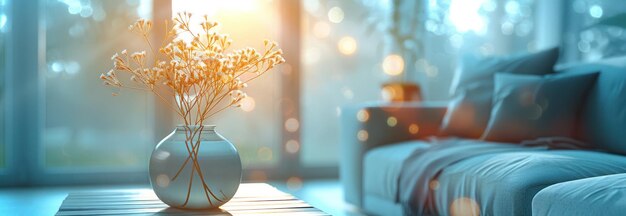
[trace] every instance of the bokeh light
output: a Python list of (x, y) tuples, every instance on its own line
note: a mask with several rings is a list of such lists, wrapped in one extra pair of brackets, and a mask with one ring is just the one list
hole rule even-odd
[(365, 130), (359, 130), (357, 134), (357, 139), (363, 142), (367, 141), (369, 137), (369, 135), (367, 131)]
[(289, 153), (293, 154), (297, 153), (300, 149), (300, 145), (298, 141), (291, 139), (292, 140), (288, 140), (285, 145), (285, 150)]
[(416, 124), (410, 124), (408, 130), (410, 134), (417, 134), (419, 131), (419, 126)]
[(399, 75), (403, 72), (404, 68), (404, 60), (401, 56), (394, 54), (387, 56), (383, 61), (382, 67), (384, 72), (386, 74), (394, 76)]
[(349, 100), (354, 98), (354, 93), (351, 89), (347, 87), (343, 87), (342, 89), (342, 93), (345, 98)]
[(289, 132), (296, 132), (299, 128), (300, 125), (298, 120), (294, 118), (290, 118), (286, 120), (284, 124), (285, 129)]
[(433, 180), (429, 182), (429, 188), (432, 190), (437, 190), (439, 188), (439, 184), (440, 185), (438, 180)]
[(365, 122), (369, 120), (369, 112), (367, 110), (363, 109), (362, 109), (358, 111), (356, 116), (358, 121), (363, 122)]
[(268, 178), (266, 173), (263, 171), (257, 170), (253, 170), (252, 172), (251, 170), (249, 177), (250, 181), (255, 182), (263, 182), (267, 181)]
[(170, 178), (165, 174), (159, 174), (156, 179), (156, 184), (160, 187), (164, 188), (169, 186), (170, 182)]
[(388, 117), (387, 121), (387, 125), (391, 127), (395, 127), (397, 124), (397, 118), (396, 118), (392, 116), (393, 117)]
[(344, 11), (339, 7), (333, 7), (328, 11), (328, 15), (329, 21), (330, 21), (334, 23), (341, 23), (344, 19)]
[(357, 49), (357, 42), (353, 37), (347, 36), (342, 38), (341, 38), (338, 43), (338, 50), (343, 54), (349, 56), (355, 53)]
[(241, 106), (240, 107), (243, 111), (248, 112), (250, 112), (254, 110), (255, 106), (255, 101), (252, 97), (248, 96), (244, 98), (243, 98), (240, 103)]
[(287, 186), (288, 189), (294, 191), (294, 190), (298, 190), (302, 188), (303, 182), (301, 178), (299, 177), (295, 177), (295, 176), (293, 177), (289, 177), (286, 182)]
[(384, 86), (381, 91), (382, 97), (384, 101), (390, 101), (398, 96), (398, 92), (396, 92), (396, 89), (390, 86)]
[(590, 16), (594, 17), (595, 18), (601, 18), (603, 15), (603, 10), (601, 6), (597, 5), (594, 5), (589, 8), (589, 12)]
[(480, 207), (476, 201), (470, 198), (464, 197), (456, 199), (455, 199), (450, 206), (450, 215), (455, 216), (479, 216), (480, 214)]

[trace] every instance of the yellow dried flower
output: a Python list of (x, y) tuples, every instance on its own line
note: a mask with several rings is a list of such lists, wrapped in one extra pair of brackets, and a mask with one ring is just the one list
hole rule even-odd
[[(191, 30), (190, 21), (193, 14), (185, 12), (176, 15), (172, 20), (172, 24), (166, 34), (166, 43), (157, 49), (161, 56), (156, 56), (148, 36), (152, 27), (152, 21), (141, 19), (129, 26), (129, 30), (142, 36), (150, 48), (151, 55), (155, 55), (153, 64), (147, 64), (147, 55), (146, 51), (135, 52), (129, 55), (127, 50), (123, 50), (118, 54), (114, 54), (111, 58), (114, 66), (112, 70), (105, 74), (101, 74), (100, 78), (105, 85), (121, 88), (139, 89), (153, 92), (178, 114), (186, 124), (193, 124), (202, 125), (206, 119), (228, 107), (237, 106), (246, 95), (242, 90), (246, 87), (248, 82), (255, 79), (279, 64), (284, 63), (283, 52), (278, 46), (276, 42), (264, 40), (265, 51), (259, 52), (252, 48), (247, 48), (226, 52), (232, 43), (230, 36), (214, 31), (214, 27), (220, 25), (216, 22), (210, 21), (207, 16), (203, 16), (203, 20), (200, 24), (202, 32), (195, 32)], [(115, 71), (122, 72), (129, 75), (130, 82), (136, 85), (129, 85), (120, 81)], [(192, 35), (192, 40), (186, 42), (176, 37), (181, 33)], [(249, 78), (242, 81), (242, 75), (246, 73), (254, 74)], [(175, 102), (171, 103), (164, 98), (169, 97), (174, 98)], [(231, 99), (230, 102), (222, 103), (229, 95)], [(168, 89), (164, 91), (157, 90), (160, 88)], [(168, 92), (172, 95), (162, 95)]]

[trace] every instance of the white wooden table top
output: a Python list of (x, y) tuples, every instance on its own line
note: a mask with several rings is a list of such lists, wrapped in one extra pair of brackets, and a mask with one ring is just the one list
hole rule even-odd
[(130, 191), (150, 191), (149, 185), (113, 185), (111, 186), (99, 186), (45, 187), (7, 188), (0, 188), (0, 211), (1, 215), (31, 216), (32, 215), (55, 215), (68, 194), (73, 193), (109, 192)]
[(218, 215), (222, 216), (241, 215), (329, 215), (321, 211), (287, 193), (282, 192), (267, 184), (263, 183), (249, 183), (245, 184), (241, 184), (234, 197), (228, 202), (218, 209), (214, 210), (197, 210), (191, 211), (172, 208), (161, 202), (151, 189), (130, 189), (99, 191), (91, 191), (70, 193), (64, 201), (57, 214), (61, 216), (88, 215)]

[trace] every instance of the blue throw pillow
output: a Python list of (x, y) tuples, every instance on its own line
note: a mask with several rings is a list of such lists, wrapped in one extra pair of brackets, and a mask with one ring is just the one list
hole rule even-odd
[(477, 61), (473, 61), (467, 58), (463, 60), (453, 79), (451, 90), (453, 97), (448, 106), (448, 110), (443, 120), (441, 129), (442, 135), (463, 137), (468, 138), (479, 138), (483, 133), (489, 121), (491, 110), (493, 90), (494, 86), (493, 81), (493, 76), (497, 73), (530, 74), (539, 75), (549, 74), (554, 72), (553, 68), (559, 56), (559, 48), (553, 48), (541, 52), (504, 57), (487, 58)]
[(486, 129), (481, 138), (490, 141), (515, 143), (542, 137), (572, 137), (575, 132), (580, 108), (587, 95), (587, 91), (595, 81), (598, 73), (587, 73), (585, 74), (559, 74), (543, 76), (531, 75), (496, 74), (493, 104), (490, 120)]

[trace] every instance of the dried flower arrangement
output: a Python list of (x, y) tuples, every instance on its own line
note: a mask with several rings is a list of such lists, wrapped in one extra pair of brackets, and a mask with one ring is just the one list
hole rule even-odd
[[(128, 28), (143, 37), (154, 57), (154, 63), (150, 65), (145, 51), (136, 52), (130, 55), (126, 50), (111, 56), (114, 66), (108, 73), (100, 75), (105, 85), (113, 87), (148, 91), (153, 93), (169, 107), (178, 114), (187, 130), (186, 145), (189, 155), (176, 174), (170, 181), (174, 181), (191, 159), (192, 165), (192, 179), (195, 172), (201, 178), (207, 199), (211, 203), (210, 195), (216, 200), (221, 201), (206, 184), (197, 160), (202, 127), (207, 119), (219, 112), (231, 107), (239, 107), (241, 100), (247, 96), (243, 91), (249, 82), (264, 74), (277, 65), (286, 62), (282, 55), (282, 50), (277, 47), (276, 43), (265, 40), (265, 49), (262, 53), (252, 48), (248, 48), (237, 50), (227, 53), (232, 41), (227, 35), (216, 33), (215, 28), (219, 23), (209, 21), (206, 15), (200, 23), (202, 32), (194, 32), (190, 26), (192, 14), (186, 12), (177, 14), (173, 19), (171, 28), (165, 21), (166, 31), (165, 38), (157, 54), (148, 37), (153, 26), (151, 21), (140, 19)], [(121, 81), (117, 73), (129, 75), (130, 82), (126, 83)], [(191, 36), (191, 41), (186, 41), (178, 37), (184, 34)], [(187, 201), (190, 194), (191, 182), (187, 194)]]

